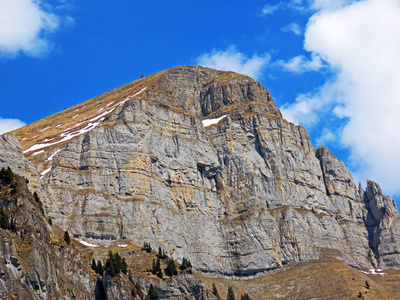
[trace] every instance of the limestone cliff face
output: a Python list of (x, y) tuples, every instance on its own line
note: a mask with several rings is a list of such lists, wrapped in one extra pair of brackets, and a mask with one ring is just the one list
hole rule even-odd
[[(142, 79), (14, 132), (21, 142), (27, 158), (37, 165), (41, 172), (44, 188), (41, 195), (46, 212), (54, 222), (77, 237), (85, 238), (92, 242), (105, 245), (120, 239), (140, 245), (147, 241), (156, 247), (161, 246), (176, 260), (189, 257), (195, 269), (214, 275), (250, 276), (294, 262), (310, 260), (328, 256), (335, 257), (353, 266), (367, 268), (373, 266), (400, 268), (399, 244), (400, 240), (399, 215), (393, 201), (382, 193), (375, 183), (369, 182), (366, 191), (357, 188), (346, 166), (322, 146), (315, 151), (305, 129), (284, 120), (267, 90), (259, 83), (248, 77), (234, 73), (193, 66), (175, 68)], [(216, 124), (205, 127), (200, 120), (224, 117)], [(75, 117), (79, 110), (86, 113)], [(35, 138), (32, 131), (40, 132)]]
[[(90, 273), (88, 263), (82, 259), (78, 251), (54, 234), (44, 215), (41, 201), (36, 201), (28, 189), (25, 180), (16, 174), (14, 180), (17, 188), (17, 192), (12, 192), (8, 184), (0, 178), (0, 205), (7, 215), (10, 223), (10, 229), (0, 229), (0, 299), (71, 299), (75, 298), (84, 299), (91, 299), (95, 288), (93, 277)], [(25, 175), (34, 168), (23, 156), (17, 140), (10, 134), (0, 136), (0, 167), (11, 166), (15, 170)], [(2, 160), (7, 157), (7, 161)]]

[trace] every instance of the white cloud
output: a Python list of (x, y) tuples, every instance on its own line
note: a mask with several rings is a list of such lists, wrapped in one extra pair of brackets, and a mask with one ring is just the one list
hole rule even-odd
[(322, 117), (331, 110), (335, 104), (335, 99), (341, 98), (341, 94), (336, 84), (328, 81), (324, 86), (320, 87), (317, 92), (305, 94), (300, 94), (293, 103), (284, 104), (280, 109), (284, 118), (293, 123), (308, 126), (318, 125), (320, 122)]
[(279, 66), (280, 66), (286, 71), (300, 74), (305, 72), (312, 71), (317, 71), (323, 67), (323, 63), (321, 59), (316, 53), (312, 53), (311, 56), (311, 60), (308, 60), (304, 55), (300, 55), (293, 58), (287, 61), (279, 60), (274, 63)]
[(336, 134), (332, 131), (326, 128), (324, 128), (321, 135), (317, 140), (317, 145), (326, 145), (330, 143), (338, 140), (337, 134)]
[(317, 10), (337, 10), (358, 0), (311, 0), (310, 3), (311, 8)]
[(279, 3), (275, 5), (265, 5), (262, 11), (262, 15), (266, 15), (274, 13), (277, 9), (278, 10), (281, 4)]
[(201, 55), (196, 59), (196, 64), (220, 70), (230, 71), (234, 71), (243, 74), (247, 75), (256, 79), (261, 77), (262, 72), (263, 68), (267, 65), (270, 60), (270, 56), (266, 54), (262, 56), (255, 54), (251, 57), (238, 51), (235, 46), (231, 45), (225, 51), (213, 49), (210, 53), (206, 53)]
[(291, 32), (295, 34), (296, 35), (301, 35), (302, 33), (302, 31), (300, 27), (297, 23), (292, 23), (286, 26), (281, 28), (282, 31), (285, 32)]
[(45, 39), (45, 34), (55, 30), (59, 25), (59, 18), (45, 9), (40, 0), (0, 0), (0, 54), (7, 56), (13, 56), (19, 53), (20, 51), (32, 56), (38, 56), (49, 49), (49, 42)]
[(26, 125), (27, 124), (21, 121), (22, 120), (14, 119), (4, 119), (0, 117), (0, 134), (6, 133)]
[[(394, 0), (340, 1), (336, 4), (332, 1), (314, 0), (314, 8), (319, 9), (310, 19), (305, 32), (305, 49), (320, 56), (337, 75), (316, 93), (307, 97), (299, 98), (294, 104), (284, 107), (289, 115), (302, 121), (309, 116), (314, 117), (322, 114), (319, 118), (326, 116), (342, 118), (346, 116), (347, 120), (340, 132), (341, 142), (351, 150), (351, 161), (354, 162), (355, 177), (365, 179), (367, 178), (378, 181), (387, 193), (400, 193), (400, 72), (400, 1)], [(302, 110), (303, 106), (312, 108)]]

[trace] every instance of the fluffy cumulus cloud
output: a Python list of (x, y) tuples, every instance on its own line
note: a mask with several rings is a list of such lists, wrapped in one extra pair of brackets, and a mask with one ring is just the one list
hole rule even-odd
[(50, 6), (44, 6), (40, 0), (0, 0), (0, 53), (4, 56), (13, 56), (21, 52), (25, 53), (32, 56), (37, 56), (48, 50), (49, 44), (45, 37), (46, 34), (58, 28), (60, 22), (59, 18), (44, 8)]
[(227, 50), (218, 50), (214, 49), (209, 53), (203, 54), (196, 59), (196, 64), (216, 69), (228, 71), (234, 71), (243, 74), (247, 75), (256, 79), (259, 79), (262, 73), (262, 71), (266, 66), (270, 60), (270, 56), (267, 54), (260, 56), (254, 54), (251, 58), (237, 50), (235, 46), (230, 45)]
[(305, 72), (312, 71), (317, 71), (323, 67), (323, 63), (321, 59), (316, 53), (312, 53), (311, 55), (311, 59), (307, 59), (304, 55), (300, 55), (290, 59), (290, 60), (286, 61), (280, 60), (277, 61), (273, 64), (280, 66), (285, 70), (291, 72), (300, 74)]
[(14, 130), (23, 126), (26, 125), (25, 123), (17, 119), (4, 119), (0, 117), (0, 134), (1, 134)]
[(300, 27), (297, 23), (290, 23), (290, 24), (281, 28), (282, 31), (285, 32), (291, 32), (295, 34), (296, 35), (301, 35), (302, 33), (302, 31)]
[[(328, 115), (347, 119), (339, 134), (341, 143), (350, 149), (352, 156), (350, 160), (355, 163), (356, 178), (363, 179), (368, 178), (378, 181), (383, 187), (385, 191), (394, 194), (400, 194), (400, 83), (400, 1), (396, 0), (333, 1), (329, 0), (314, 0), (311, 7), (318, 10), (310, 19), (305, 32), (305, 49), (321, 57), (335, 74), (317, 93), (299, 96), (295, 103), (283, 107), (284, 116), (300, 123), (309, 122)], [(319, 140), (329, 142), (333, 137), (326, 128)]]

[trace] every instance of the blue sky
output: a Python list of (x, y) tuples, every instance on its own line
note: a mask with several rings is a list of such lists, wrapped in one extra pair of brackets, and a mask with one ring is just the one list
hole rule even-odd
[(400, 196), (400, 74), (400, 0), (358, 0), (220, 1), (192, 1), (18, 0), (0, 0), (0, 133), (40, 119), (126, 83), (138, 79), (142, 74), (147, 75), (179, 65), (199, 64), (221, 69), (232, 70), (255, 77), (268, 88), (285, 118), (297, 124), (301, 124), (309, 131), (314, 147), (324, 144), (351, 169), (356, 180), (364, 184), (367, 177), (380, 183), (386, 193)]

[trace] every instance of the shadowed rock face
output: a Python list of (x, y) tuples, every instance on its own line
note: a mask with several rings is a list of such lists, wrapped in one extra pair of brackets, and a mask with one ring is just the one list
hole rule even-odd
[[(103, 123), (86, 133), (77, 136), (65, 143), (44, 148), (44, 152), (35, 156), (27, 155), (41, 170), (52, 168), (43, 177), (44, 186), (42, 197), (46, 213), (59, 225), (77, 237), (85, 237), (98, 244), (108, 245), (112, 240), (123, 239), (138, 244), (149, 242), (156, 247), (161, 246), (173, 257), (179, 260), (188, 256), (196, 269), (213, 275), (250, 276), (294, 262), (333, 256), (353, 266), (367, 268), (372, 265), (399, 268), (399, 215), (391, 199), (382, 195), (377, 184), (369, 182), (366, 192), (357, 189), (350, 173), (342, 162), (333, 156), (325, 146), (314, 150), (305, 128), (287, 122), (273, 103), (270, 94), (261, 84), (246, 76), (199, 67), (190, 66), (176, 68), (142, 79), (139, 88), (147, 87), (140, 95), (128, 100), (107, 115)], [(225, 116), (217, 125), (204, 127), (199, 119)], [(21, 141), (25, 134), (23, 128), (14, 132)], [(55, 120), (53, 124), (42, 123), (43, 128), (56, 125)], [(52, 160), (45, 161), (58, 150)]]

